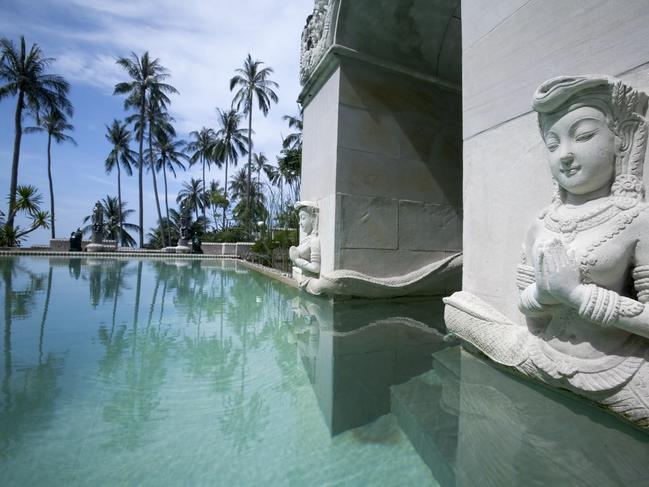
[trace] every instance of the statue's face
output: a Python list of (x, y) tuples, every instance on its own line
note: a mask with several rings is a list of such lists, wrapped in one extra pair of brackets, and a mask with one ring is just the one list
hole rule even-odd
[(614, 176), (615, 168), (616, 136), (608, 127), (605, 115), (596, 108), (585, 106), (569, 111), (547, 116), (544, 137), (549, 156), (551, 172), (558, 184), (569, 193), (577, 195), (585, 195), (611, 185)]
[(300, 228), (304, 233), (308, 235), (312, 233), (313, 229), (313, 219), (309, 212), (302, 208), (299, 212), (299, 220)]

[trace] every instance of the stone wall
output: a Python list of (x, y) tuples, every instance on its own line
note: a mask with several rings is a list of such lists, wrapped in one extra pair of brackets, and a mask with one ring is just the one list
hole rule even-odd
[(219, 243), (205, 242), (201, 244), (203, 252), (207, 255), (218, 255), (232, 257), (245, 258), (253, 245), (253, 243)]
[[(67, 239), (51, 239), (49, 248), (53, 251), (59, 251), (66, 252), (69, 250), (70, 246), (69, 238)], [(105, 240), (103, 243), (104, 245), (111, 246), (115, 249), (117, 249), (117, 242), (114, 240)], [(88, 244), (93, 243), (89, 240), (82, 240), (82, 248), (84, 252)]]
[(531, 98), (538, 85), (553, 76), (596, 73), (615, 76), (644, 91), (649, 91), (649, 11), (646, 0), (626, 0), (622, 2), (543, 0), (505, 0), (498, 2), (483, 0), (462, 0), (464, 181), (463, 188), (464, 214), (464, 256), (463, 289), (480, 297), (514, 320), (520, 316), (516, 308), (517, 296), (515, 273), (523, 240), (532, 221), (551, 201), (553, 188), (545, 150), (537, 128), (536, 114), (531, 112)]
[(405, 73), (386, 69), (361, 60), (344, 58), (305, 108), (304, 149), (301, 194), (302, 199), (317, 201), (319, 206), (322, 272), (349, 269), (379, 277), (402, 275), (461, 251), (462, 218), (461, 185), (462, 174), (461, 153), (461, 98), (459, 93)]
[[(203, 253), (207, 255), (220, 255), (226, 257), (246, 258), (253, 244), (248, 242), (234, 243), (214, 243), (206, 242), (202, 244)], [(52, 239), (50, 242), (50, 250), (55, 251), (67, 252), (69, 249), (69, 239)], [(108, 240), (103, 242), (106, 245), (111, 245), (116, 249), (116, 241)], [(86, 246), (92, 241), (86, 240), (82, 241), (82, 247), (85, 251)]]

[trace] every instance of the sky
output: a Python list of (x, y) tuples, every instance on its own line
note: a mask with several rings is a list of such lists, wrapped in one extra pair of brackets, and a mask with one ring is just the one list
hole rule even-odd
[[(279, 104), (274, 105), (266, 119), (256, 110), (253, 118), (254, 152), (264, 152), (272, 163), (280, 150), (282, 135), (290, 132), (282, 116), (298, 112), (300, 36), (306, 17), (313, 9), (313, 0), (185, 0), (181, 2), (172, 0), (0, 0), (0, 35), (18, 43), (20, 35), (24, 35), (28, 46), (37, 42), (45, 56), (56, 58), (49, 71), (65, 77), (71, 86), (70, 97), (75, 109), (72, 135), (78, 144), (53, 145), (52, 156), (57, 238), (69, 238), (71, 232), (82, 225), (83, 216), (90, 215), (94, 202), (108, 195), (117, 196), (117, 174), (105, 174), (104, 162), (111, 148), (105, 138), (106, 126), (114, 119), (124, 119), (123, 97), (112, 95), (115, 83), (129, 80), (124, 70), (114, 62), (117, 58), (149, 51), (171, 74), (170, 83), (178, 89), (179, 95), (172, 96), (170, 108), (179, 137), (187, 140), (191, 131), (206, 127), (216, 128), (216, 108), (229, 108), (233, 94), (229, 89), (229, 81), (248, 53), (274, 69), (272, 79), (278, 83)], [(43, 195), (44, 209), (49, 210), (46, 145), (48, 136), (41, 134), (25, 134), (22, 139), (18, 183), (36, 185)], [(8, 194), (14, 134), (15, 97), (0, 100), (0, 195)], [(144, 212), (145, 234), (153, 227), (157, 219), (151, 174), (144, 173)], [(137, 176), (122, 179), (123, 198), (131, 209), (137, 209)], [(201, 176), (201, 167), (196, 165), (169, 183), (170, 206), (183, 181)], [(31, 234), (25, 246), (49, 243), (50, 230), (39, 229)], [(206, 179), (223, 181), (222, 171), (212, 166)], [(26, 116), (22, 126), (34, 126), (34, 121)], [(0, 206), (6, 213), (6, 201), (3, 196)], [(28, 222), (19, 218), (18, 224), (25, 227)], [(130, 223), (138, 223), (135, 214)]]

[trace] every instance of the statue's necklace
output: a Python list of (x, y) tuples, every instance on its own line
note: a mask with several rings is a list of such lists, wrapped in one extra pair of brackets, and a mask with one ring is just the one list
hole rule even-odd
[(569, 243), (573, 241), (578, 233), (595, 227), (607, 221), (621, 213), (622, 209), (610, 200), (605, 203), (596, 207), (589, 211), (572, 216), (559, 215), (557, 211), (560, 205), (553, 205), (543, 217), (544, 224), (546, 228), (556, 233), (560, 233), (562, 239), (565, 243)]

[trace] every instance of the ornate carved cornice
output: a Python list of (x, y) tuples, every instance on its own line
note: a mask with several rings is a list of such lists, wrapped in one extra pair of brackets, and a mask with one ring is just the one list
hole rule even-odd
[(307, 17), (305, 26), (302, 33), (301, 44), (300, 75), (300, 82), (304, 85), (311, 75), (317, 65), (323, 57), (326, 51), (333, 44), (333, 34), (334, 12), (336, 9), (337, 0), (316, 0), (313, 13)]

